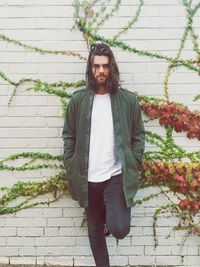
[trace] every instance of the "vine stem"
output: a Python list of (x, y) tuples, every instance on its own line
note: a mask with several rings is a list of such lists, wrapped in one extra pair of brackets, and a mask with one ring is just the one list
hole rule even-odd
[(41, 54), (60, 54), (69, 56), (73, 56), (77, 57), (81, 60), (87, 60), (86, 57), (82, 56), (80, 53), (72, 52), (74, 51), (57, 50), (52, 50), (39, 48), (31, 45), (27, 45), (17, 40), (13, 39), (10, 38), (5, 35), (1, 34), (0, 35), (0, 40), (9, 42), (10, 43), (23, 47), (23, 48), (37, 52)]
[(93, 39), (93, 41), (100, 41), (112, 47), (118, 47), (124, 50), (125, 51), (132, 52), (139, 55), (144, 56), (148, 56), (153, 58), (164, 59), (167, 61), (181, 65), (191, 70), (198, 72), (200, 71), (200, 67), (196, 67), (189, 63), (188, 62), (187, 60), (179, 59), (178, 60), (175, 58), (171, 57), (156, 53), (150, 52), (146, 50), (141, 50), (134, 47), (132, 47), (122, 41), (113, 41), (112, 39), (106, 38), (98, 34), (94, 34), (85, 27), (86, 26), (80, 25), (77, 21), (77, 23), (79, 26), (79, 30)]

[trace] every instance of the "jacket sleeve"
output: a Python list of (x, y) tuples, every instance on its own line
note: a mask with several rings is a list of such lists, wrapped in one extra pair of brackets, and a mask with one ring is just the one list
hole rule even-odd
[(64, 143), (64, 164), (66, 170), (67, 168), (68, 163), (73, 156), (75, 150), (76, 138), (76, 123), (75, 108), (75, 104), (74, 102), (73, 95), (69, 101), (66, 112), (65, 120), (63, 129), (62, 136)]
[(132, 119), (132, 124), (131, 141), (131, 145), (132, 151), (134, 155), (137, 162), (136, 161), (139, 170), (141, 170), (142, 165), (143, 161), (143, 156), (145, 145), (145, 135), (144, 126), (143, 122), (141, 109), (138, 101), (136, 97), (134, 97), (134, 102), (132, 106), (132, 113), (131, 111)]

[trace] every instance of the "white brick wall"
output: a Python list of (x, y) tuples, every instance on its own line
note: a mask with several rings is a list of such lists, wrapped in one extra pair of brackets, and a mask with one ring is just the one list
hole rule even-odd
[[(23, 210), (11, 215), (0, 215), (0, 265), (9, 264), (21, 265), (38, 264), (76, 266), (85, 266), (94, 265), (88, 239), (86, 226), (80, 228), (83, 216), (83, 209), (79, 207), (76, 202), (66, 197), (49, 206), (39, 205), (35, 208)], [(25, 151), (37, 151), (48, 152), (56, 155), (61, 154), (63, 145), (61, 137), (63, 123), (59, 98), (49, 95), (43, 92), (36, 93), (32, 91), (27, 92), (28, 84), (19, 87), (9, 108), (7, 104), (13, 88), (4, 81), (0, 79), (0, 160), (13, 153)], [(167, 218), (168, 214), (162, 215), (157, 221), (158, 247), (154, 250), (152, 222), (155, 209), (168, 201), (163, 197), (150, 200), (142, 205), (132, 208), (132, 225), (130, 233), (124, 240), (120, 240), (118, 248), (114, 237), (108, 237), (107, 241), (112, 265), (124, 266), (129, 265), (154, 265), (188, 267), (200, 266), (200, 237), (189, 237), (181, 252), (179, 246), (184, 237), (185, 231), (172, 232), (170, 238), (165, 238), (178, 222), (178, 217)], [(0, 11), (1, 33), (25, 43), (44, 48), (60, 50), (75, 50), (86, 56), (87, 52), (87, 47), (81, 33), (77, 31), (70, 32), (73, 22), (73, 10), (71, 6), (72, 1), (60, 0), (55, 1), (51, 0), (0, 0)], [(122, 39), (131, 45), (140, 49), (145, 49), (175, 57), (186, 22), (185, 10), (181, 0), (145, 0), (145, 4), (141, 11), (141, 15), (134, 28), (129, 30), (127, 34), (122, 35)], [(6, 42), (0, 41), (0, 69), (10, 78), (16, 81), (26, 77), (39, 78), (44, 81), (54, 82), (59, 80), (68, 81), (76, 81), (85, 77), (85, 63), (76, 58), (58, 55), (41, 55)], [(163, 82), (168, 64), (163, 60), (141, 57), (113, 48), (119, 66), (124, 87), (132, 91), (137, 91), (141, 94), (155, 96), (163, 96)], [(199, 93), (199, 87), (200, 77), (186, 68), (179, 68), (171, 75), (169, 87), (170, 99), (184, 103), (192, 109), (199, 109), (199, 101), (193, 102), (194, 96)], [(138, 1), (128, 0), (123, 0), (121, 8), (110, 21), (105, 23), (99, 33), (109, 38), (111, 30), (116, 33), (118, 28), (127, 22), (137, 9)], [(23, 181), (46, 178), (58, 172), (53, 170), (37, 171), (33, 171), (13, 173), (6, 171), (0, 171), (1, 186), (14, 184), (18, 179)], [(185, 133), (174, 133), (175, 142), (190, 151), (200, 149), (200, 143), (195, 140), (188, 141)], [(158, 121), (154, 120), (146, 125), (147, 129), (165, 136), (165, 130), (159, 126)], [(186, 43), (182, 58), (193, 57), (191, 38)], [(156, 187), (138, 191), (137, 198), (141, 198), (157, 191)], [(197, 12), (194, 23), (196, 33), (200, 36), (200, 13)], [(154, 149), (153, 145), (146, 143), (146, 149)], [(52, 199), (50, 194), (38, 200)], [(184, 256), (181, 262), (181, 255)], [(200, 2), (196, 0), (194, 4)]]

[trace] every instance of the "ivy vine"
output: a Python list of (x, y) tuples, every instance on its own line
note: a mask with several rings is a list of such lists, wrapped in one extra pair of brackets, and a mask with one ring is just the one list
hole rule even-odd
[[(150, 131), (146, 131), (146, 141), (155, 146), (157, 150), (144, 152), (144, 161), (139, 188), (144, 188), (152, 186), (160, 188), (160, 192), (156, 194), (151, 194), (145, 197), (141, 200), (135, 200), (133, 206), (142, 205), (144, 202), (160, 195), (166, 196), (170, 203), (157, 208), (153, 216), (154, 220), (153, 224), (155, 247), (158, 245), (156, 234), (156, 223), (159, 216), (167, 211), (174, 213), (180, 218), (180, 223), (172, 230), (178, 230), (183, 229), (188, 231), (187, 236), (191, 234), (200, 236), (200, 226), (194, 222), (194, 218), (200, 211), (200, 151), (188, 152), (180, 146), (176, 144), (173, 138), (174, 131), (179, 132), (186, 132), (188, 138), (195, 138), (200, 141), (200, 111), (190, 111), (183, 103), (170, 102), (168, 89), (170, 76), (174, 69), (182, 66), (200, 75), (200, 57), (199, 38), (193, 26), (193, 21), (196, 14), (200, 7), (200, 3), (193, 6), (191, 1), (182, 0), (186, 10), (187, 22), (175, 57), (171, 57), (130, 46), (123, 41), (119, 39), (121, 35), (127, 33), (129, 29), (133, 27), (139, 19), (145, 1), (140, 0), (136, 12), (130, 20), (110, 38), (106, 38), (98, 33), (103, 24), (111, 18), (121, 7), (121, 0), (116, 0), (112, 7), (108, 5), (111, 0), (102, 0), (98, 6), (98, 0), (86, 1), (74, 0), (73, 4), (74, 10), (74, 23), (72, 30), (78, 30), (82, 32), (88, 46), (95, 41), (100, 41), (105, 43), (112, 47), (116, 47), (128, 52), (143, 56), (165, 60), (168, 64), (165, 77), (163, 84), (164, 92), (163, 91), (164, 98), (141, 96), (135, 92), (143, 110), (149, 120), (158, 119), (161, 126), (164, 126), (166, 130), (166, 136), (164, 137)], [(64, 195), (68, 195), (68, 191), (63, 164), (63, 155), (54, 156), (48, 153), (34, 152), (30, 152), (15, 153), (7, 157), (0, 161), (0, 170), (16, 171), (26, 171), (36, 169), (55, 169), (60, 171), (58, 174), (48, 179), (37, 182), (18, 182), (11, 187), (1, 187), (0, 190), (5, 193), (0, 197), (0, 214), (5, 214), (14, 213), (22, 209), (34, 207), (39, 204), (49, 204), (56, 201)], [(55, 95), (60, 98), (61, 103), (64, 115), (67, 105), (67, 101), (72, 95), (66, 91), (69, 88), (78, 88), (85, 85), (85, 81), (81, 80), (73, 83), (62, 81), (51, 83), (37, 79), (27, 78), (23, 78), (16, 82), (11, 79), (2, 71), (0, 71), (0, 78), (14, 87), (8, 103), (10, 105), (18, 87), (27, 83), (33, 83), (27, 89), (36, 92), (44, 92)], [(4, 35), (0, 33), (0, 40), (6, 42), (10, 43), (41, 54), (60, 54), (64, 56), (73, 56), (85, 61), (87, 59), (79, 53), (71, 51), (42, 49), (34, 46), (28, 45)], [(191, 36), (196, 57), (187, 59), (181, 59), (181, 54), (184, 48), (186, 41), (189, 36)], [(54, 198), (47, 201), (37, 201), (37, 197), (44, 195), (49, 192), (53, 194)], [(8, 204), (19, 197), (23, 197), (23, 201), (11, 208)], [(177, 198), (180, 203), (173, 203), (168, 194), (173, 193)], [(16, 166), (11, 165), (10, 162), (16, 162), (21, 159), (26, 160), (23, 164)], [(194, 101), (200, 100), (200, 95), (196, 95)], [(184, 162), (186, 158), (189, 162)], [(37, 163), (38, 160), (42, 163)]]

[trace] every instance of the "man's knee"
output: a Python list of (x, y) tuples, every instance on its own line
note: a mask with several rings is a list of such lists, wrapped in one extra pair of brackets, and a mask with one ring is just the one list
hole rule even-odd
[(124, 238), (129, 234), (130, 230), (130, 225), (122, 225), (118, 224), (120, 225), (112, 225), (110, 230), (108, 227), (108, 229), (112, 234), (115, 238), (119, 239), (123, 239)]

